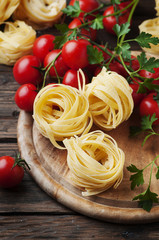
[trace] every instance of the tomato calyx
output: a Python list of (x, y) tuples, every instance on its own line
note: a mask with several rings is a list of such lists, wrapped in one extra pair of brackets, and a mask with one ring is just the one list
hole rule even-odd
[(26, 161), (25, 160), (21, 158), (20, 153), (17, 153), (15, 159), (15, 161), (12, 167), (12, 169), (17, 166), (22, 167), (25, 171), (26, 169), (30, 170), (30, 168)]

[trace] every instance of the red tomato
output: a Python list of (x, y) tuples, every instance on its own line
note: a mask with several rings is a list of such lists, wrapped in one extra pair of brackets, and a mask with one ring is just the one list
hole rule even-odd
[[(133, 92), (132, 93), (132, 97), (134, 102), (134, 106), (136, 107), (139, 106), (139, 105), (142, 100), (146, 95), (145, 93), (138, 93), (139, 85), (137, 82), (134, 82), (130, 84), (131, 89), (132, 87)], [(141, 80), (136, 79), (139, 81)]]
[[(91, 38), (94, 42), (96, 38), (96, 36), (97, 30), (95, 29), (89, 28), (89, 30), (82, 28), (81, 29), (81, 34), (89, 38)], [(74, 18), (70, 23), (70, 24), (67, 26), (71, 29), (75, 28), (79, 26), (83, 23), (83, 20), (78, 18)]]
[(63, 45), (62, 52), (62, 56), (64, 61), (67, 65), (69, 67), (73, 69), (78, 70), (79, 68), (83, 68), (87, 66), (89, 64), (88, 59), (87, 50), (87, 46), (91, 44), (86, 40), (82, 39), (77, 39), (79, 40), (71, 40), (67, 42)]
[[(104, 11), (103, 16), (104, 16), (103, 21), (104, 28), (110, 33), (112, 34), (116, 34), (115, 33), (113, 29), (114, 25), (117, 24), (116, 17), (114, 16), (105, 17), (107, 16), (114, 13), (114, 8), (115, 7), (111, 6), (109, 7)], [(129, 12), (125, 10), (123, 14), (118, 18), (119, 22), (118, 24), (120, 25), (126, 23), (128, 19), (129, 13)]]
[(157, 120), (152, 124), (157, 125), (159, 124), (159, 106), (156, 100), (155, 100), (152, 98), (158, 94), (156, 93), (151, 93), (149, 94), (141, 101), (140, 106), (140, 115), (142, 116), (146, 116), (150, 115), (151, 116), (155, 113)]
[[(146, 78), (155, 78), (153, 79), (159, 78), (159, 68), (154, 68), (155, 73), (152, 73), (146, 70), (140, 70), (139, 75)], [(159, 85), (159, 80), (155, 80), (151, 83), (158, 85)]]
[(54, 49), (54, 44), (53, 42), (55, 38), (55, 36), (50, 34), (46, 34), (41, 36), (36, 39), (33, 45), (33, 54), (38, 57), (41, 63), (43, 63), (43, 61), (45, 57), (48, 53)]
[[(66, 85), (68, 85), (74, 87), (78, 89), (79, 88), (78, 83), (77, 70), (76, 70), (71, 69), (67, 71), (64, 76), (62, 83)], [(85, 83), (86, 85), (89, 81), (88, 76), (87, 77), (86, 73), (84, 73), (85, 77)], [(83, 80), (81, 75), (79, 72), (81, 86), (83, 86)]]
[[(82, 12), (80, 13), (79, 17), (83, 17), (84, 15), (84, 13), (85, 12), (87, 12), (87, 13), (99, 7), (99, 5), (98, 1), (94, 0), (71, 0), (69, 4), (70, 5), (72, 5), (73, 6), (76, 1), (79, 1), (79, 5), (81, 10), (84, 11), (84, 12)], [(88, 19), (93, 19), (93, 18), (92, 16), (88, 16)], [(96, 14), (95, 12), (94, 14)]]
[[(53, 77), (56, 77), (56, 74), (55, 69), (56, 67), (57, 72), (60, 77), (63, 77), (65, 73), (68, 69), (68, 67), (65, 63), (63, 59), (63, 57), (61, 53), (55, 61), (55, 67), (54, 69), (54, 66), (52, 66), (49, 72), (49, 75)], [(59, 49), (57, 49), (52, 51), (47, 54), (44, 60), (44, 67), (45, 67), (53, 61), (57, 56), (60, 52), (61, 50)]]
[(41, 74), (39, 70), (35, 68), (40, 68), (40, 64), (39, 60), (36, 56), (28, 55), (26, 56), (24, 56), (18, 60), (15, 64), (13, 68), (13, 74), (15, 79), (18, 83), (22, 85), (23, 84), (30, 83), (35, 85), (39, 84), (42, 80)]
[(37, 94), (37, 87), (36, 89), (35, 85), (31, 84), (25, 84), (21, 86), (20, 86), (16, 92), (15, 97), (15, 101), (18, 107), (23, 110), (31, 112), (33, 111), (33, 105), (35, 98)]
[(4, 156), (0, 157), (0, 187), (5, 188), (9, 188), (14, 187), (19, 184), (22, 180), (24, 175), (24, 171), (23, 167), (16, 165), (14, 168), (13, 166), (15, 162), (15, 159), (13, 157), (7, 156)]

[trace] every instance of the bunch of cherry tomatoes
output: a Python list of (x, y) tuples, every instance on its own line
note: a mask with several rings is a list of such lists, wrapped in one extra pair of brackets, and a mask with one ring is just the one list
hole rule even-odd
[[(92, 77), (97, 75), (101, 70), (102, 64), (90, 64), (88, 60), (87, 46), (91, 44), (89, 40), (95, 41), (97, 32), (97, 30), (90, 28), (80, 28), (81, 34), (85, 36), (85, 39), (77, 38), (66, 42), (61, 49), (55, 49), (54, 44), (55, 36), (50, 34), (43, 35), (37, 38), (33, 46), (33, 55), (24, 56), (17, 61), (13, 69), (14, 79), (21, 85), (15, 95), (15, 101), (19, 108), (28, 111), (33, 111), (33, 103), (38, 91), (41, 87), (44, 79), (44, 74), (49, 66), (54, 60), (54, 64), (50, 68), (49, 72), (49, 77), (47, 77), (47, 83), (53, 83), (57, 82), (57, 76), (61, 83), (78, 88), (77, 72), (80, 67), (83, 70), (86, 78), (86, 83), (88, 83)], [(130, 85), (133, 90), (133, 98), (135, 107), (139, 105), (141, 116), (155, 113), (157, 118), (159, 118), (159, 109), (157, 101), (157, 92), (138, 93), (140, 79), (136, 79), (136, 81), (132, 80)], [(99, 3), (95, 0), (83, 1), (85, 0), (79, 0), (80, 7), (84, 12), (80, 13), (79, 17), (73, 18), (68, 27), (71, 29), (78, 27), (84, 22), (83, 17), (85, 12), (88, 13), (99, 7)], [(110, 33), (114, 34), (113, 27), (117, 22), (116, 17), (114, 16), (109, 16), (115, 11), (113, 6), (110, 6), (104, 11), (103, 16), (108, 16), (103, 19), (104, 29)], [(126, 78), (129, 76), (123, 66), (119, 61), (113, 60), (109, 65), (109, 69), (118, 73)], [(159, 79), (159, 69), (155, 68), (155, 73), (151, 73), (145, 70), (142, 70), (138, 73), (144, 78), (150, 78)], [(121, 24), (126, 23), (129, 15), (129, 9), (128, 7), (118, 19), (118, 23)], [(127, 65), (131, 65), (131, 68), (135, 71), (140, 68), (136, 57), (132, 56), (132, 62), (126, 62)], [(104, 51), (101, 50), (100, 46), (105, 47), (102, 45), (96, 45), (92, 46), (103, 53), (104, 62), (108, 62), (111, 56)], [(123, 2), (118, 5), (118, 8), (121, 9), (130, 4), (131, 0)], [(90, 20), (94, 17), (91, 15), (87, 15), (87, 20)], [(74, 6), (75, 0), (71, 0), (69, 4)], [(159, 80), (154, 80), (153, 84), (159, 84)], [(80, 80), (82, 86), (82, 77)], [(159, 120), (154, 123), (158, 124)], [(111, 53), (110, 49), (107, 50)]]

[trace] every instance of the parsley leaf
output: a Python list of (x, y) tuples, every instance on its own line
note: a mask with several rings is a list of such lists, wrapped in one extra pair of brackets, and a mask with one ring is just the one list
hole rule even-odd
[(131, 189), (133, 190), (136, 186), (143, 185), (144, 181), (143, 176), (143, 168), (142, 170), (138, 169), (135, 165), (131, 164), (131, 165), (127, 167), (128, 171), (132, 172), (135, 174), (131, 175), (130, 179), (131, 183)]
[(99, 30), (99, 29), (103, 29), (104, 28), (103, 23), (103, 16), (101, 15), (97, 15), (96, 18), (95, 18), (90, 26), (91, 28)]
[(87, 47), (88, 59), (90, 64), (98, 64), (102, 62), (103, 60), (104, 62), (104, 59), (102, 51), (99, 51), (96, 47), (95, 49), (92, 45), (88, 45)]
[(69, 31), (71, 30), (69, 29), (67, 24), (63, 23), (64, 24), (55, 24), (56, 29), (60, 31), (60, 33), (64, 34), (68, 32)]
[(61, 11), (68, 16), (74, 17), (78, 17), (82, 11), (80, 8), (79, 3), (79, 1), (75, 1), (74, 5), (73, 6), (69, 5)]
[(148, 33), (142, 32), (137, 36), (136, 40), (135, 38), (134, 40), (138, 42), (138, 43), (141, 47), (150, 48), (151, 48), (150, 43), (156, 45), (159, 43), (159, 38), (155, 37), (152, 37), (152, 35)]
[(143, 208), (145, 210), (149, 212), (150, 212), (151, 209), (154, 202), (157, 203), (158, 201), (157, 196), (159, 196), (155, 193), (150, 191), (150, 187), (148, 187), (147, 190), (142, 193), (141, 193), (133, 198), (133, 200), (139, 200), (139, 206)]
[(129, 49), (130, 49), (130, 44), (126, 43), (124, 43), (121, 48), (123, 58), (126, 60), (130, 60), (131, 58), (131, 53)]
[(130, 28), (130, 23), (128, 22), (125, 23), (121, 25), (117, 24), (114, 25), (113, 29), (118, 37), (119, 38), (123, 35), (128, 33), (130, 30), (129, 26)]
[(155, 68), (159, 67), (159, 59), (154, 59), (156, 58), (152, 57), (148, 59), (147, 60), (145, 52), (142, 52), (141, 54), (137, 56), (138, 62), (139, 60), (140, 68), (143, 69), (144, 69), (148, 71), (153, 73), (155, 72), (154, 69)]
[(150, 117), (150, 115), (146, 116), (143, 116), (141, 120), (141, 127), (143, 131), (148, 130), (148, 129), (152, 130), (152, 125), (155, 121), (156, 120), (157, 120), (155, 113)]

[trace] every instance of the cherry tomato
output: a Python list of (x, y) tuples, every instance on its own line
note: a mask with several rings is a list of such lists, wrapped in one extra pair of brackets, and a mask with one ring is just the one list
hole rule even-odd
[(14, 168), (13, 166), (15, 162), (15, 159), (13, 157), (9, 156), (4, 156), (0, 157), (0, 187), (5, 188), (9, 188), (14, 187), (19, 184), (22, 180), (24, 175), (24, 171), (23, 167), (17, 165), (16, 164)]
[[(80, 13), (79, 17), (83, 17), (84, 15), (84, 13), (85, 12), (87, 12), (87, 13), (99, 7), (99, 5), (98, 1), (94, 0), (71, 0), (69, 4), (70, 5), (72, 5), (73, 6), (76, 1), (79, 1), (79, 5), (81, 10), (84, 11), (84, 12), (82, 12)], [(87, 15), (87, 19), (91, 19), (90, 20), (94, 18), (94, 17), (89, 15), (88, 17)], [(97, 12), (93, 13), (96, 14), (97, 14)]]
[[(85, 36), (86, 37), (91, 38), (94, 42), (96, 38), (97, 30), (95, 29), (89, 28), (89, 30), (82, 28), (81, 29), (81, 34)], [(67, 26), (71, 29), (75, 28), (79, 26), (83, 23), (83, 20), (79, 18), (74, 18), (70, 23), (70, 24)]]
[[(53, 77), (56, 77), (56, 71), (57, 71), (58, 75), (61, 77), (63, 77), (65, 73), (69, 68), (68, 67), (65, 63), (63, 59), (63, 57), (61, 53), (55, 61), (55, 67), (54, 69), (54, 66), (52, 66), (49, 72), (49, 75)], [(47, 54), (44, 60), (44, 67), (45, 67), (53, 61), (57, 56), (60, 52), (61, 50), (59, 49), (57, 49), (52, 51)], [(56, 70), (55, 72), (55, 68), (56, 68)]]
[[(155, 78), (153, 79), (159, 78), (159, 68), (154, 68), (155, 73), (152, 73), (146, 70), (140, 70), (139, 75), (145, 78)], [(159, 85), (159, 80), (155, 80), (151, 83), (158, 85)]]
[[(67, 71), (64, 76), (62, 83), (66, 85), (68, 85), (74, 87), (78, 89), (79, 87), (78, 83), (77, 70), (76, 70), (71, 69)], [(88, 76), (87, 77), (86, 73), (84, 73), (85, 77), (85, 83), (86, 85), (89, 81)], [(80, 79), (80, 83), (82, 87), (83, 85), (83, 80), (81, 74), (79, 72)]]
[(39, 84), (42, 80), (42, 77), (40, 71), (36, 68), (40, 68), (40, 64), (39, 59), (35, 56), (30, 55), (26, 55), (19, 59), (15, 64), (13, 68), (13, 74), (15, 79), (18, 83), (22, 85), (23, 84), (30, 83), (35, 85)]
[(159, 124), (159, 106), (156, 100), (155, 101), (153, 97), (157, 95), (157, 93), (151, 93), (149, 94), (141, 101), (140, 106), (140, 115), (142, 116), (146, 116), (150, 115), (151, 116), (155, 113), (157, 120), (152, 124), (157, 125)]
[[(107, 31), (112, 34), (116, 34), (115, 33), (113, 29), (114, 25), (117, 24), (116, 17), (114, 16), (105, 17), (107, 16), (114, 13), (114, 8), (115, 7), (111, 6), (109, 7), (105, 10), (103, 14), (104, 18), (103, 19), (103, 23), (104, 27), (106, 30)], [(125, 10), (121, 16), (119, 16), (118, 20), (119, 20), (118, 24), (120, 25), (126, 23), (128, 19), (129, 13), (129, 12)]]
[(33, 54), (38, 57), (41, 63), (43, 63), (43, 61), (45, 57), (48, 53), (54, 49), (54, 44), (53, 42), (55, 38), (55, 36), (50, 34), (46, 34), (41, 36), (36, 39), (33, 45)]
[(83, 68), (87, 66), (89, 64), (88, 59), (87, 50), (87, 46), (91, 44), (86, 40), (82, 39), (77, 39), (79, 40), (71, 40), (67, 42), (63, 45), (62, 52), (62, 56), (64, 61), (67, 65), (69, 67), (73, 69), (78, 70), (79, 68)]
[(31, 84), (25, 84), (21, 86), (20, 86), (16, 92), (15, 97), (15, 101), (18, 107), (23, 110), (31, 112), (33, 111), (33, 105), (35, 98), (37, 94), (37, 87), (36, 89), (35, 85)]
[[(132, 87), (133, 92), (132, 93), (132, 97), (134, 102), (134, 106), (136, 107), (139, 106), (139, 105), (142, 100), (146, 95), (145, 93), (138, 93), (139, 85), (137, 82), (133, 81), (130, 85), (131, 89)], [(138, 78), (137, 81), (140, 81)]]

